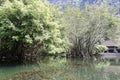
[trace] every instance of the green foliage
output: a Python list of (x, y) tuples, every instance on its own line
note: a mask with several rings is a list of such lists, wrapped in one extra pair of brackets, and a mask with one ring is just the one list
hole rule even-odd
[(12, 51), (17, 52), (13, 50), (15, 50), (16, 46), (16, 44), (19, 48), (21, 45), (24, 50), (23, 51), (27, 48), (28, 49), (33, 46), (38, 45), (40, 45), (36, 47), (38, 47), (42, 53), (43, 50), (44, 52), (53, 54), (58, 53), (65, 52), (67, 44), (65, 41), (66, 41), (66, 39), (63, 33), (62, 29), (64, 29), (64, 27), (63, 27), (59, 24), (58, 17), (60, 15), (58, 9), (54, 6), (50, 4), (46, 1), (38, 0), (6, 0), (0, 7), (0, 50), (7, 50), (8, 52)]
[(95, 49), (96, 53), (102, 52), (108, 49), (106, 46), (100, 45), (95, 45)]
[(117, 36), (119, 36), (120, 32), (120, 25), (119, 27), (120, 22), (120, 18), (115, 14), (110, 12), (109, 9), (108, 4), (104, 3), (100, 3), (102, 4), (96, 2), (96, 3), (91, 5), (87, 4), (81, 9), (75, 6), (68, 5), (64, 11), (63, 21), (64, 26), (66, 26), (66, 31), (69, 39), (72, 45), (70, 51), (69, 51), (71, 55), (75, 56), (86, 57), (84, 58), (90, 57), (92, 56), (94, 52), (95, 44), (99, 43), (103, 40), (110, 39), (118, 39)]

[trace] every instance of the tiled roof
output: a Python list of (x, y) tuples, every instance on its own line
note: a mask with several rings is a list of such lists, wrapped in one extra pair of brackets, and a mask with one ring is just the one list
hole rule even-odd
[(108, 41), (104, 41), (100, 44), (102, 45), (109, 46), (120, 46), (120, 40), (109, 40)]

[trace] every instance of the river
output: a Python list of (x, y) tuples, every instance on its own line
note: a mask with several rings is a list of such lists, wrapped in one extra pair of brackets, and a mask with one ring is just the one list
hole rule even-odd
[(0, 66), (0, 80), (32, 80), (120, 80), (120, 64), (119, 60), (104, 60), (98, 61), (100, 60), (90, 61), (82, 60), (78, 59), (74, 59), (58, 58), (55, 59), (50, 57), (48, 58), (49, 57), (42, 59), (37, 63), (36, 64), (18, 65), (14, 65)]

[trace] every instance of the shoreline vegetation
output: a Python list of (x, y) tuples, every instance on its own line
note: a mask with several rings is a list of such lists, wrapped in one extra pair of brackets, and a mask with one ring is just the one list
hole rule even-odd
[[(94, 58), (97, 54), (98, 53), (103, 51), (107, 49), (107, 47), (105, 46), (100, 45), (102, 40), (103, 41), (113, 39), (119, 39), (120, 29), (120, 18), (117, 13), (118, 7), (110, 6), (109, 4), (110, 2), (103, 1), (103, 2), (99, 1), (91, 5), (87, 4), (81, 9), (73, 4), (66, 3), (66, 5), (64, 5), (65, 9), (61, 9), (59, 5), (59, 3), (57, 6), (48, 2), (49, 1), (37, 0), (2, 0), (0, 4), (0, 63), (10, 63), (14, 62), (23, 63), (30, 63), (34, 62), (39, 61), (40, 56), (53, 56), (57, 57), (58, 56), (71, 57), (75, 58), (78, 57), (82, 59), (87, 59)], [(120, 5), (115, 5), (118, 6)]]

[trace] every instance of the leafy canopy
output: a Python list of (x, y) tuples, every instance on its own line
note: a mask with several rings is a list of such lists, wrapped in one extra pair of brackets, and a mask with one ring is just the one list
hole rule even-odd
[[(0, 44), (1, 44), (0, 48), (2, 49), (4, 49), (2, 48), (11, 50), (14, 46), (14, 43), (19, 42), (21, 42), (25, 45), (22, 47), (26, 47), (28, 45), (35, 45), (37, 42), (37, 44), (41, 44), (42, 48), (48, 53), (60, 53), (64, 51), (65, 51), (65, 46), (66, 48), (65, 42), (65, 38), (61, 31), (64, 28), (57, 22), (59, 22), (57, 18), (59, 18), (56, 16), (59, 16), (59, 12), (57, 8), (54, 6), (50, 4), (46, 1), (38, 0), (7, 0), (1, 4), (0, 9)], [(58, 11), (57, 13), (55, 12)]]

